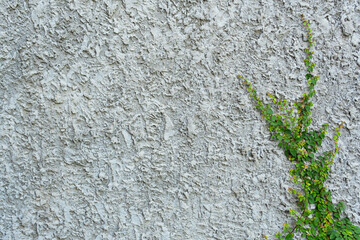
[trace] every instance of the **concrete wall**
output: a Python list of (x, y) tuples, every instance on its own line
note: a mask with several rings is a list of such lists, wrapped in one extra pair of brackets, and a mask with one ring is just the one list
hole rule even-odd
[[(291, 223), (289, 208), (296, 208), (295, 198), (287, 192), (288, 187), (293, 187), (288, 170), (292, 167), (270, 136), (265, 124), (236, 77), (240, 72), (254, 82), (260, 96), (264, 97), (267, 91), (294, 101), (306, 90), (305, 69), (303, 64), (306, 33), (299, 14), (304, 13), (311, 23), (316, 44), (315, 51), (316, 72), (320, 77), (313, 109), (314, 128), (328, 121), (332, 129), (343, 121), (347, 122), (340, 141), (342, 151), (335, 159), (332, 175), (327, 184), (333, 191), (334, 203), (343, 200), (347, 205), (346, 214), (356, 225), (360, 225), (360, 87), (360, 4), (358, 0), (344, 1), (226, 0), (147, 1), (125, 0), (0, 0), (0, 239), (147, 239), (151, 240), (184, 239), (261, 239), (262, 233), (272, 237), (286, 222)], [(329, 150), (333, 145), (329, 136), (323, 150)]]

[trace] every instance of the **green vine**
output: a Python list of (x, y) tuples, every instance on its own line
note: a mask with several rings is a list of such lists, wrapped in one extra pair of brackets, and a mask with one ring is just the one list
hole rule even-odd
[(296, 221), (295, 225), (291, 227), (287, 224), (283, 224), (283, 231), (276, 234), (275, 239), (283, 239), (290, 240), (294, 238), (294, 234), (298, 233), (304, 238), (311, 240), (333, 239), (337, 240), (348, 239), (360, 240), (360, 228), (352, 224), (348, 218), (341, 218), (341, 215), (345, 208), (344, 203), (340, 201), (336, 206), (332, 203), (331, 193), (323, 184), (328, 178), (335, 155), (339, 150), (338, 140), (341, 134), (340, 131), (344, 123), (335, 129), (336, 133), (334, 137), (335, 146), (334, 150), (325, 152), (321, 154), (317, 154), (318, 149), (321, 145), (328, 128), (328, 124), (324, 124), (319, 130), (310, 130), (309, 127), (312, 121), (310, 109), (313, 105), (311, 99), (316, 93), (314, 89), (319, 77), (313, 74), (313, 70), (316, 65), (312, 62), (313, 54), (312, 48), (314, 44), (309, 22), (301, 15), (307, 30), (308, 42), (308, 47), (304, 50), (306, 54), (305, 63), (307, 70), (306, 78), (309, 87), (307, 92), (304, 93), (300, 101), (294, 103), (292, 108), (286, 99), (280, 101), (268, 92), (268, 96), (277, 107), (282, 114), (275, 114), (269, 104), (264, 104), (262, 100), (257, 96), (257, 93), (252, 84), (245, 78), (239, 75), (239, 77), (244, 83), (250, 96), (256, 103), (255, 108), (260, 109), (263, 118), (267, 121), (269, 129), (271, 133), (271, 138), (279, 141), (278, 146), (283, 149), (286, 156), (295, 166), (294, 169), (290, 169), (291, 180), (295, 183), (301, 185), (303, 190), (299, 191), (289, 188), (290, 193), (294, 194), (297, 198), (299, 211), (290, 208), (290, 212)]

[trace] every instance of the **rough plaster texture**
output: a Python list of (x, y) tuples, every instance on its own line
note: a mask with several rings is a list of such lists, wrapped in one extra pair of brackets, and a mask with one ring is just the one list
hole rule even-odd
[[(360, 5), (358, 0), (339, 1), (231, 0), (185, 1), (87, 0), (0, 0), (0, 179), (0, 239), (217, 239), (261, 239), (262, 233), (272, 237), (286, 222), (292, 222), (288, 209), (296, 207), (295, 199), (286, 191), (292, 185), (288, 172), (291, 165), (272, 141), (264, 123), (236, 77), (240, 72), (254, 82), (261, 97), (268, 91), (295, 101), (306, 89), (303, 62), (306, 35), (300, 17), (301, 12), (311, 21), (316, 43), (315, 53), (316, 71), (320, 76), (313, 114), (315, 128), (326, 122), (333, 127), (345, 120), (346, 126), (340, 141), (342, 151), (336, 158), (331, 177), (327, 184), (333, 191), (334, 203), (343, 200), (347, 205), (346, 214), (356, 225), (360, 225), (360, 90), (359, 86), (360, 48)], [(329, 137), (324, 150), (333, 146)]]

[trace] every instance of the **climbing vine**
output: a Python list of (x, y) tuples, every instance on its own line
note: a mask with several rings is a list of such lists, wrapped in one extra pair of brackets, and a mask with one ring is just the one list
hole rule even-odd
[(290, 212), (296, 222), (293, 227), (288, 224), (283, 224), (283, 231), (276, 233), (275, 239), (282, 239), (289, 240), (294, 239), (294, 234), (298, 233), (304, 238), (311, 240), (317, 240), (332, 239), (336, 240), (351, 239), (360, 240), (360, 228), (352, 224), (348, 218), (342, 218), (341, 215), (345, 208), (344, 203), (340, 201), (336, 206), (333, 204), (331, 193), (324, 184), (329, 176), (331, 167), (333, 163), (335, 155), (340, 150), (338, 142), (344, 122), (339, 127), (335, 128), (334, 143), (334, 149), (321, 154), (317, 152), (323, 141), (329, 125), (325, 124), (317, 130), (310, 130), (309, 127), (312, 121), (310, 111), (313, 104), (311, 99), (316, 93), (315, 86), (319, 78), (313, 72), (316, 65), (312, 62), (313, 54), (312, 48), (314, 44), (312, 33), (308, 20), (301, 15), (307, 30), (308, 47), (305, 49), (306, 57), (304, 61), (307, 70), (306, 77), (308, 85), (308, 91), (303, 94), (300, 101), (296, 102), (291, 107), (286, 99), (280, 100), (268, 92), (268, 96), (282, 114), (275, 114), (270, 105), (263, 103), (252, 84), (245, 78), (239, 75), (239, 77), (247, 88), (250, 97), (254, 100), (256, 104), (255, 108), (260, 110), (264, 119), (268, 124), (272, 139), (279, 141), (278, 146), (283, 149), (286, 156), (294, 165), (294, 168), (289, 170), (292, 181), (302, 187), (300, 191), (289, 188), (290, 193), (296, 196), (298, 203), (298, 211), (290, 208)]

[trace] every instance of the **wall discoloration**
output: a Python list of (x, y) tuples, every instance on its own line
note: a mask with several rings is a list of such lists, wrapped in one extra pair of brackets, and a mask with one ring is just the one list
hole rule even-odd
[[(262, 97), (267, 91), (294, 100), (303, 93), (306, 86), (303, 68), (305, 31), (299, 16), (303, 12), (311, 22), (316, 44), (314, 56), (319, 77), (313, 115), (314, 127), (328, 121), (331, 127), (345, 120), (346, 126), (340, 141), (342, 151), (336, 159), (328, 185), (332, 190), (335, 201), (344, 200), (348, 207), (346, 212), (353, 223), (360, 225), (360, 161), (360, 103), (359, 75), (360, 57), (360, 4), (356, 1), (282, 1), (142, 1), (108, 0), (99, 1), (77, 0), (15, 1), (5, 0), (0, 3), (0, 77), (1, 114), (0, 119), (0, 239), (260, 239), (262, 234), (270, 235), (279, 230), (285, 221), (291, 222), (288, 209), (296, 207), (295, 199), (286, 191), (292, 184), (287, 170), (291, 167), (275, 144), (269, 140), (269, 132), (236, 77), (240, 72), (252, 80)], [(325, 148), (333, 146), (329, 138)]]

